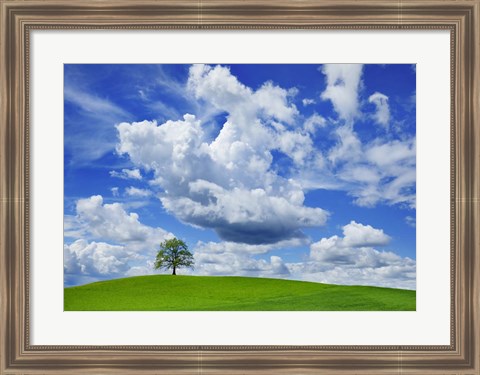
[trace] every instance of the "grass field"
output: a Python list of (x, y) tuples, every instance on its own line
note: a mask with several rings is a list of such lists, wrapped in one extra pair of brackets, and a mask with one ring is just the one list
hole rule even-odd
[(394, 310), (399, 311), (416, 310), (416, 291), (362, 286), (345, 286), (276, 279), (237, 277), (219, 277), (155, 275), (125, 278), (93, 283), (64, 289), (64, 311), (71, 311), (385, 311)]

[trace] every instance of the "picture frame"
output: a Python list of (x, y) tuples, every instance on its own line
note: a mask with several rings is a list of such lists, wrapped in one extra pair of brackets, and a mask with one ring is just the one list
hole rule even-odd
[[(479, 83), (480, 2), (476, 0), (445, 1), (429, 0), (391, 2), (387, 0), (369, 1), (303, 0), (299, 2), (255, 0), (240, 1), (212, 0), (174, 2), (157, 0), (133, 1), (111, 0), (91, 0), (71, 2), (67, 0), (0, 0), (1, 12), (0, 95), (0, 163), (1, 219), (0, 250), (0, 372), (4, 374), (37, 373), (87, 374), (106, 373), (128, 374), (132, 373), (201, 374), (225, 373), (292, 374), (447, 374), (468, 375), (480, 373), (480, 298), (480, 246), (478, 230), (480, 210), (478, 169), (479, 121)], [(385, 30), (449, 30), (451, 37), (451, 192), (451, 345), (433, 346), (217, 346), (204, 345), (182, 346), (131, 346), (31, 345), (30, 340), (30, 218), (29, 79), (30, 32), (34, 30), (111, 29), (203, 30), (208, 29), (257, 30), (290, 28), (310, 29)]]

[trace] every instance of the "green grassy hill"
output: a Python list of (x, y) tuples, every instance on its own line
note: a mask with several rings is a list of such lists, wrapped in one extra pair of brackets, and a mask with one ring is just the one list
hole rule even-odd
[(64, 288), (64, 311), (363, 311), (416, 310), (416, 292), (408, 290), (361, 286), (345, 286), (276, 279), (239, 277), (218, 277), (156, 275), (134, 277), (98, 282), (76, 287)]

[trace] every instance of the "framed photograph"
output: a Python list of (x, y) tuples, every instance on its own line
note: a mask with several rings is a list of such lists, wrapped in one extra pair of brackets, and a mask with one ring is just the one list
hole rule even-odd
[(0, 373), (34, 373), (182, 373), (448, 374), (480, 374), (478, 199), (478, 83), (479, 1), (351, 1), (266, 2), (196, 1), (33, 1), (1, 0), (1, 139), (0, 332)]

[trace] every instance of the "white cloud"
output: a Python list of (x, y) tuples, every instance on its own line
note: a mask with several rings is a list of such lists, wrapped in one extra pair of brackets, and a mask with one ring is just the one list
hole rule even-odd
[(137, 276), (148, 275), (152, 275), (157, 273), (157, 272), (154, 268), (154, 261), (152, 260), (147, 260), (144, 265), (134, 266), (130, 267), (125, 274), (128, 277)]
[(375, 143), (366, 149), (365, 156), (368, 161), (380, 167), (390, 170), (397, 168), (399, 164), (413, 165), (415, 163), (416, 153), (416, 143), (415, 138), (407, 141), (403, 141), (395, 140), (390, 142), (375, 144)]
[(196, 244), (195, 251), (202, 252), (206, 252), (218, 254), (228, 252), (228, 253), (247, 254), (253, 255), (264, 254), (276, 249), (280, 249), (290, 247), (297, 247), (307, 245), (311, 241), (305, 238), (300, 239), (296, 238), (296, 239), (285, 240), (272, 244), (266, 244), (256, 245), (242, 243), (238, 243), (226, 241), (218, 242), (207, 242), (207, 243), (200, 241)]
[(113, 196), (115, 197), (119, 196), (119, 187), (113, 187), (109, 190), (111, 190)]
[(382, 229), (376, 229), (369, 225), (365, 225), (352, 221), (343, 227), (343, 235), (344, 233), (343, 244), (345, 246), (357, 247), (370, 246), (380, 246), (387, 245), (390, 241), (390, 237), (384, 233)]
[(293, 124), (295, 117), (299, 113), (294, 104), (289, 104), (288, 99), (290, 92), (272, 84), (271, 82), (267, 82), (262, 86), (253, 94), (252, 99), (259, 108), (258, 110), (262, 113), (270, 117), (288, 124)]
[(306, 131), (311, 134), (315, 134), (315, 133), (318, 127), (319, 128), (324, 127), (326, 124), (326, 120), (321, 116), (316, 113), (314, 113), (314, 114), (305, 120), (304, 127), (305, 131)]
[(146, 189), (142, 189), (130, 186), (125, 189), (125, 193), (130, 196), (137, 197), (148, 197), (152, 195), (152, 191)]
[(319, 208), (303, 207), (303, 194), (299, 195), (294, 193), (289, 197), (270, 196), (263, 188), (250, 190), (235, 188), (230, 190), (226, 190), (219, 186), (204, 180), (198, 180), (190, 184), (190, 194), (193, 198), (197, 196), (203, 198), (198, 200), (187, 197), (166, 197), (161, 198), (163, 205), (169, 212), (174, 213), (182, 220), (200, 226), (214, 229), (222, 239), (241, 243), (258, 244), (274, 243), (287, 239), (304, 237), (300, 230), (304, 227), (320, 226), (324, 224), (327, 218), (327, 212)]
[[(305, 165), (306, 160), (310, 158), (314, 153), (314, 149), (312, 140), (308, 134), (303, 134), (300, 132), (288, 131), (290, 132), (283, 132), (277, 135), (276, 142), (278, 149), (291, 158), (295, 165), (302, 166), (300, 165)], [(319, 123), (314, 124), (310, 123), (310, 126), (314, 126)]]
[(237, 78), (231, 74), (228, 68), (219, 66), (213, 67), (201, 64), (194, 64), (190, 69), (187, 87), (197, 98), (206, 100), (220, 109), (230, 112), (234, 112), (236, 104), (246, 104), (244, 103), (239, 103), (238, 100), (248, 101), (251, 100), (252, 90), (239, 82)]
[(353, 119), (359, 115), (358, 93), (360, 85), (363, 67), (361, 64), (324, 64), (320, 71), (326, 76), (327, 87), (321, 95), (322, 99), (331, 101), (335, 110), (340, 118), (350, 123)]
[[(414, 208), (416, 204), (415, 188), (416, 176), (416, 144), (415, 137), (408, 138), (404, 137), (400, 140), (390, 140), (379, 138), (364, 144), (354, 128), (354, 119), (360, 116), (360, 112), (358, 96), (361, 85), (362, 66), (357, 64), (327, 64), (322, 67), (321, 71), (326, 77), (327, 86), (321, 98), (331, 100), (335, 110), (340, 118), (345, 123), (338, 121), (338, 126), (334, 128), (333, 133), (337, 140), (336, 144), (327, 151), (324, 159), (325, 163), (321, 163), (310, 171), (302, 171), (298, 176), (304, 188), (323, 188), (344, 190), (354, 198), (354, 203), (360, 206), (373, 207), (380, 203), (392, 205), (399, 204)], [(376, 91), (368, 100), (376, 106), (375, 121), (387, 129), (390, 121), (390, 111), (387, 96)], [(330, 123), (336, 121), (329, 119)]]
[(99, 195), (88, 198), (78, 200), (76, 208), (77, 215), (76, 220), (90, 238), (97, 240), (112, 242), (116, 244), (126, 244), (133, 249), (141, 249), (155, 247), (165, 239), (172, 237), (172, 234), (161, 228), (153, 228), (140, 223), (138, 214), (134, 213), (127, 213), (122, 205), (118, 203), (104, 204), (102, 196)]
[(365, 164), (359, 164), (346, 167), (342, 170), (340, 175), (343, 180), (357, 182), (375, 186), (379, 183), (381, 179), (381, 175), (377, 169)]
[(374, 267), (359, 268), (336, 266), (331, 268), (325, 269), (318, 268), (318, 263), (312, 262), (290, 264), (286, 264), (291, 274), (290, 278), (307, 281), (344, 285), (364, 285), (384, 287), (408, 289), (416, 290), (416, 268), (415, 261), (408, 258), (401, 258), (398, 265), (393, 265), (374, 268)]
[(374, 114), (374, 118), (376, 122), (386, 128), (388, 127), (390, 119), (390, 110), (388, 102), (388, 96), (378, 92), (376, 92), (369, 97), (368, 101), (376, 106), (376, 113)]
[(124, 246), (113, 245), (102, 242), (88, 242), (82, 239), (78, 239), (70, 245), (64, 244), (64, 266), (66, 274), (83, 274), (92, 276), (99, 275), (106, 275), (119, 274), (124, 272), (128, 269), (127, 262), (135, 255), (127, 251)]
[(376, 171), (381, 178), (380, 183), (376, 185), (368, 185), (364, 191), (356, 190), (359, 205), (373, 206), (380, 201), (384, 201), (390, 204), (405, 204), (412, 208), (416, 205), (415, 185), (416, 181), (416, 140), (414, 138), (401, 141), (396, 140), (383, 143), (375, 142), (366, 147), (364, 159), (368, 161), (372, 169)]
[[(302, 236), (301, 229), (305, 227), (323, 225), (327, 213), (319, 208), (311, 208), (303, 206), (304, 196), (301, 186), (293, 180), (280, 176), (272, 167), (272, 150), (278, 150), (290, 157), (296, 167), (307, 163), (318, 162), (322, 158), (315, 152), (309, 134), (289, 129), (298, 115), (297, 108), (289, 102), (293, 90), (286, 90), (267, 82), (255, 91), (242, 84), (225, 67), (215, 66), (193, 65), (190, 70), (187, 88), (196, 98), (217, 109), (228, 113), (227, 119), (216, 138), (209, 143), (200, 122), (195, 116), (187, 114), (180, 121), (169, 121), (159, 125), (155, 122), (123, 123), (116, 126), (119, 134), (118, 154), (127, 154), (135, 166), (155, 172), (151, 187), (160, 186), (163, 190), (161, 201), (166, 209), (180, 219), (193, 225), (215, 229), (222, 239), (250, 243), (269, 243)], [(321, 122), (318, 118), (312, 121), (312, 126)]]
[(308, 98), (304, 98), (302, 101), (303, 106), (306, 106), (311, 105), (316, 103), (317, 102), (313, 99)]
[(196, 64), (191, 67), (187, 85), (188, 90), (194, 94), (196, 98), (206, 101), (220, 110), (228, 112), (231, 120), (241, 126), (242, 119), (251, 118), (257, 115), (263, 115), (291, 124), (298, 113), (298, 111), (294, 104), (287, 102), (292, 95), (292, 90), (286, 90), (269, 82), (264, 83), (257, 91), (254, 91), (243, 84), (230, 72), (229, 68), (218, 65), (214, 67), (200, 64)]
[(128, 213), (120, 203), (104, 204), (102, 196), (93, 196), (77, 202), (75, 217), (66, 215), (64, 220), (65, 226), (65, 237), (74, 238), (73, 243), (64, 243), (64, 265), (67, 285), (72, 285), (104, 279), (152, 273), (153, 269), (152, 262), (161, 242), (174, 236), (161, 228), (150, 227), (141, 223), (136, 213)]
[(195, 259), (195, 274), (204, 275), (225, 275), (246, 276), (269, 277), (288, 277), (289, 271), (280, 257), (276, 256), (270, 256), (269, 260), (261, 259), (256, 259), (251, 256), (252, 253), (258, 253), (255, 247), (263, 248), (264, 251), (268, 246), (263, 245), (259, 246), (243, 245), (225, 242), (219, 243), (200, 243), (196, 246), (194, 255)]
[(132, 250), (127, 246), (119, 245), (113, 245), (108, 243), (95, 241), (89, 242), (83, 239), (79, 239), (70, 244), (64, 244), (64, 263), (65, 285), (77, 285), (106, 279), (117, 278), (150, 274), (154, 274), (152, 255)]
[(362, 156), (362, 144), (356, 133), (354, 131), (352, 125), (344, 125), (335, 129), (334, 133), (338, 141), (336, 145), (329, 151), (328, 158), (332, 163), (344, 162), (353, 163), (361, 160)]
[(122, 123), (117, 126), (119, 137), (117, 148), (118, 154), (127, 154), (134, 164), (148, 171), (153, 170), (158, 183), (167, 191), (180, 188), (186, 189), (189, 181), (197, 176), (209, 176), (214, 172), (209, 169), (211, 162), (210, 157), (204, 148), (202, 140), (203, 133), (198, 120), (192, 115), (185, 114), (184, 120), (174, 121), (168, 121), (160, 126), (154, 121), (147, 121), (130, 123)]
[(73, 215), (64, 215), (64, 237), (73, 238), (80, 238), (84, 236), (85, 234), (85, 225), (81, 225), (78, 221), (77, 217)]
[(373, 207), (379, 203), (394, 204), (404, 204), (413, 208), (416, 200), (415, 190), (416, 176), (416, 138), (388, 141), (378, 138), (368, 144), (362, 144), (357, 134), (350, 125), (342, 125), (335, 130), (338, 141), (336, 145), (331, 148), (328, 154), (328, 160), (332, 162), (331, 171), (335, 174), (337, 187), (346, 191), (355, 198), (354, 203), (360, 206)]
[(122, 169), (120, 172), (116, 171), (110, 171), (109, 173), (111, 177), (114, 177), (124, 179), (132, 179), (141, 180), (142, 178), (141, 174), (139, 169), (135, 168), (136, 169)]
[(391, 251), (379, 251), (373, 247), (387, 245), (391, 238), (381, 230), (353, 221), (343, 227), (344, 236), (340, 237), (336, 235), (321, 240), (310, 245), (310, 258), (302, 263), (292, 263), (286, 264), (293, 277), (305, 280), (329, 283), (385, 286), (389, 287), (415, 289), (416, 277), (416, 261), (407, 257), (402, 257)]

